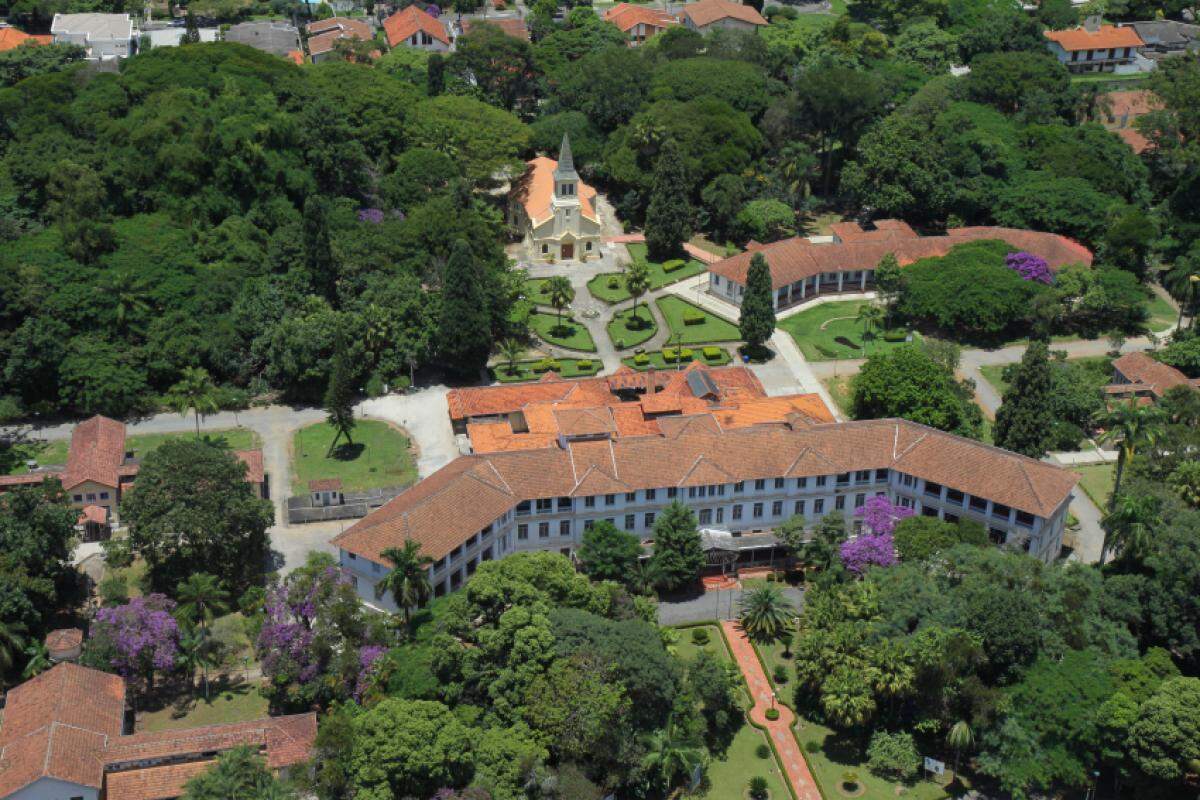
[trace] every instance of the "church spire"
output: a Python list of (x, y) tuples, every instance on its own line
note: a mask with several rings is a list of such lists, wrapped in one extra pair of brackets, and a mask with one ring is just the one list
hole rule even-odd
[(579, 177), (574, 166), (568, 133), (564, 133), (559, 155), (558, 164), (555, 170), (554, 175), (556, 182), (569, 181), (578, 181)]

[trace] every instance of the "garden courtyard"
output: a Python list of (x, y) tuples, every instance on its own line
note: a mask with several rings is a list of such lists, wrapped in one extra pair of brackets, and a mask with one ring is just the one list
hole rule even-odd
[[(883, 353), (904, 343), (910, 338), (910, 331), (903, 328), (885, 329), (868, 323), (861, 315), (863, 309), (875, 305), (870, 301), (857, 300), (822, 303), (778, 321), (778, 328), (792, 336), (805, 358), (811, 361), (820, 361), (840, 359), (861, 359), (874, 354)], [(911, 333), (912, 338), (918, 338), (919, 334)]]
[(291, 445), (292, 490), (294, 494), (306, 494), (311, 480), (334, 478), (341, 479), (343, 491), (358, 491), (386, 487), (407, 486), (416, 480), (415, 454), (406, 432), (386, 422), (359, 418), (352, 432), (352, 443), (346, 443), (344, 437), (331, 452), (330, 445), (335, 435), (334, 429), (326, 421), (299, 429), (294, 433)]

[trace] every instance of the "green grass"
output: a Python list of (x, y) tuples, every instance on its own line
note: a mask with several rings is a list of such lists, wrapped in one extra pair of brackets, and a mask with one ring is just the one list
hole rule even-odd
[(607, 326), (607, 332), (610, 339), (618, 349), (625, 349), (637, 346), (653, 337), (657, 332), (657, 325), (651, 312), (645, 305), (638, 305), (636, 317), (641, 326), (630, 327), (630, 323), (636, 319), (631, 307), (616, 313)]
[(767, 741), (764, 732), (745, 722), (735, 735), (729, 747), (721, 758), (713, 757), (707, 769), (707, 788), (702, 788), (696, 796), (716, 800), (738, 800), (745, 796), (750, 778), (760, 776), (766, 778), (772, 800), (790, 800), (791, 796), (774, 756), (762, 759), (757, 756), (756, 749)]
[(535, 312), (529, 315), (528, 322), (530, 328), (541, 338), (550, 343), (565, 348), (585, 352), (596, 352), (596, 347), (588, 331), (582, 324), (577, 322), (568, 314), (562, 316), (563, 328), (559, 330), (557, 314)]
[(988, 383), (1002, 396), (1007, 389), (1007, 383), (1003, 378), (1003, 372), (1008, 365), (1004, 364), (993, 364), (980, 366), (980, 372)]
[[(532, 367), (539, 363), (541, 359), (517, 361), (517, 371), (513, 374), (508, 373), (506, 364), (496, 364), (491, 369), (491, 374), (495, 380), (505, 383), (509, 383), (538, 380), (546, 373), (533, 371)], [(553, 370), (562, 377), (567, 378), (585, 377), (595, 375), (603, 366), (599, 359), (587, 359), (559, 358), (554, 360), (558, 365), (560, 369)], [(578, 365), (582, 362), (590, 363), (590, 367), (582, 370)]]
[(1125, 84), (1136, 83), (1146, 79), (1145, 73), (1118, 74), (1114, 73), (1084, 73), (1070, 76), (1070, 83), (1075, 84), (1108, 83), (1120, 83)]
[(0, 462), (5, 474), (14, 475), (27, 473), (26, 462), (33, 459), (40, 465), (65, 465), (69, 446), (69, 440), (32, 440), (15, 444), (8, 447), (0, 447)]
[[(548, 278), (534, 278), (528, 279), (524, 282), (524, 293), (528, 299), (532, 300), (536, 304), (546, 306), (551, 306), (551, 301), (549, 296), (545, 291), (546, 286), (550, 279)], [(574, 299), (575, 294), (572, 288), (569, 302)]]
[(1147, 303), (1147, 309), (1149, 316), (1147, 324), (1151, 331), (1161, 331), (1166, 329), (1177, 322), (1179, 317), (1179, 312), (1170, 302), (1155, 292)]
[[(1111, 379), (1112, 371), (1111, 363), (1113, 358), (1107, 356), (1094, 356), (1069, 359), (1067, 363), (1085, 368), (1094, 373), (1093, 376), (1098, 387), (1105, 385)], [(980, 371), (987, 382), (992, 385), (999, 394), (1003, 395), (1009, 386), (1002, 376), (1007, 364), (993, 364), (981, 366)]]
[[(69, 439), (34, 440), (17, 444), (0, 452), (0, 462), (5, 470), (4, 474), (22, 474), (26, 472), (25, 464), (27, 460), (34, 459), (41, 465), (65, 465), (68, 457)], [(261, 447), (261, 441), (255, 432), (247, 428), (233, 428), (201, 432), (202, 438), (225, 443), (230, 449), (239, 450), (256, 449)], [(126, 449), (132, 451), (136, 457), (141, 458), (167, 441), (179, 439), (192, 439), (195, 432), (182, 431), (170, 433), (133, 435), (126, 438)]]
[[(717, 625), (703, 625), (676, 629), (679, 635), (679, 641), (675, 648), (675, 656), (686, 662), (691, 662), (703, 651), (715, 656), (726, 662), (731, 662), (731, 657), (720, 630)], [(709, 641), (704, 645), (698, 645), (692, 641), (692, 631), (700, 629), (706, 630), (709, 635)]]
[(295, 494), (307, 493), (308, 481), (325, 478), (341, 478), (344, 491), (408, 485), (415, 481), (417, 473), (409, 440), (403, 432), (384, 422), (359, 419), (352, 435), (354, 444), (348, 447), (343, 441), (331, 455), (327, 453), (334, 434), (333, 428), (324, 422), (308, 426), (295, 432), (292, 442), (292, 487)]
[(873, 354), (885, 352), (904, 343), (885, 341), (879, 331), (869, 345), (869, 350), (864, 348), (863, 335), (864, 330), (863, 323), (856, 320), (859, 310), (868, 303), (864, 301), (845, 301), (821, 304), (780, 321), (777, 326), (791, 335), (806, 358), (813, 361), (865, 358), (868, 353)]
[(850, 418), (852, 406), (852, 376), (838, 376), (824, 379), (822, 382), (835, 404), (845, 417)]
[(1078, 472), (1081, 476), (1080, 486), (1098, 507), (1104, 508), (1108, 502), (1115, 478), (1115, 464), (1111, 463), (1069, 467), (1074, 471)]
[(243, 683), (227, 688), (221, 688), (214, 680), (210, 688), (210, 699), (205, 702), (202, 681), (197, 677), (198, 687), (192, 697), (168, 704), (164, 708), (143, 713), (137, 725), (137, 732), (152, 732), (246, 721), (268, 716), (268, 703), (254, 685)]
[[(661, 263), (648, 261), (645, 243), (631, 243), (626, 245), (631, 257), (635, 261), (645, 263), (648, 269), (649, 289), (654, 290), (699, 274), (708, 269), (704, 264), (691, 258), (681, 267), (669, 273), (664, 271)], [(598, 299), (611, 304), (629, 300), (631, 296), (625, 288), (623, 273), (601, 273), (588, 282), (587, 286), (590, 293)], [(617, 288), (609, 287), (609, 281), (613, 276), (617, 276)]]
[[(648, 358), (648, 364), (638, 364), (633, 356), (622, 359), (622, 363), (636, 370), (643, 371), (648, 369), (652, 366), (659, 370), (671, 370), (680, 368), (679, 363), (666, 361), (661, 350), (655, 350), (645, 354)], [(693, 348), (693, 360), (699, 360), (710, 366), (721, 366), (732, 362), (732, 357), (727, 350), (719, 347), (720, 355), (714, 358), (710, 358), (703, 353), (703, 348)]]
[[(655, 301), (672, 334), (670, 341), (672, 345), (680, 343), (687, 345), (714, 342), (732, 342), (741, 340), (740, 332), (737, 326), (709, 312), (694, 304), (675, 296), (663, 296)], [(705, 318), (703, 323), (690, 325), (684, 323), (684, 312), (698, 312)]]

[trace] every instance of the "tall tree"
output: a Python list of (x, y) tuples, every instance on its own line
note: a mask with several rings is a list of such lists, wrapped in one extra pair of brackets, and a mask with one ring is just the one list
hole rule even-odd
[(188, 367), (183, 370), (181, 379), (168, 390), (167, 401), (184, 417), (191, 410), (195, 416), (196, 439), (200, 436), (200, 417), (218, 411), (217, 390), (206, 370), (200, 367)]
[(774, 332), (776, 321), (774, 306), (774, 294), (769, 266), (761, 253), (755, 253), (751, 260), (747, 276), (747, 287), (742, 300), (739, 327), (741, 338), (746, 341), (747, 351), (751, 354), (761, 354), (767, 341)]
[(653, 529), (654, 550), (651, 560), (651, 566), (655, 573), (660, 587), (670, 591), (687, 585), (697, 580), (706, 560), (693, 511), (677, 501), (673, 501), (655, 521)]
[(179, 582), (176, 587), (176, 596), (178, 603), (177, 614), (206, 631), (209, 625), (215, 617), (226, 613), (229, 608), (229, 594), (220, 580), (210, 574), (201, 572), (189, 575), (186, 580)]
[(573, 298), (574, 293), (568, 278), (559, 274), (548, 279), (543, 292), (548, 296), (551, 306), (556, 310), (557, 316), (556, 330), (561, 336), (563, 327), (562, 318), (563, 311), (570, 303)]
[(955, 754), (954, 769), (954, 780), (958, 779), (961, 752), (965, 749), (969, 749), (974, 743), (974, 735), (968, 722), (964, 720), (958, 720), (950, 729), (946, 738), (946, 744), (953, 749)]
[(625, 280), (626, 290), (630, 293), (632, 300), (632, 307), (631, 320), (637, 320), (637, 308), (639, 299), (648, 291), (650, 284), (648, 266), (642, 261), (636, 260), (626, 269)]
[(303, 212), (303, 245), (304, 263), (309, 279), (317, 290), (331, 302), (336, 302), (338, 277), (331, 245), (328, 216), (328, 206), (325, 199), (315, 194), (309, 196), (305, 201)]
[(517, 374), (517, 363), (525, 351), (525, 346), (518, 340), (512, 338), (508, 338), (501, 341), (499, 347), (499, 352), (506, 365), (506, 373), (511, 376)]
[(1161, 434), (1165, 415), (1157, 406), (1140, 406), (1132, 396), (1127, 403), (1121, 403), (1099, 416), (1097, 424), (1103, 431), (1099, 438), (1101, 443), (1118, 442), (1118, 456), (1108, 510), (1113, 510), (1121, 491), (1126, 468), (1141, 447), (1155, 444)]
[(663, 729), (653, 733), (646, 741), (646, 754), (643, 759), (643, 766), (652, 779), (668, 796), (679, 796), (671, 791), (689, 780), (697, 767), (703, 768), (707, 762), (705, 751), (700, 742), (677, 726), (672, 717)]
[(884, 309), (873, 303), (864, 303), (859, 309), (856, 320), (862, 322), (863, 326), (864, 353), (869, 353), (869, 342), (876, 338), (876, 333), (885, 316)]
[(428, 96), (433, 97), (441, 95), (445, 90), (445, 76), (446, 64), (445, 59), (440, 53), (434, 53), (429, 56), (427, 66), (427, 84), (426, 89)]
[(1108, 554), (1113, 553), (1139, 560), (1148, 551), (1153, 530), (1161, 520), (1160, 503), (1158, 498), (1150, 496), (1133, 496), (1124, 494), (1115, 497), (1111, 509), (1102, 522), (1105, 534), (1102, 546), (1101, 563), (1103, 564)]
[(1035, 340), (1027, 347), (1014, 377), (1004, 393), (1002, 404), (995, 417), (994, 440), (996, 445), (1033, 458), (1041, 458), (1045, 453), (1055, 419), (1052, 406), (1053, 382), (1048, 346), (1045, 341)]
[(338, 442), (344, 437), (347, 443), (352, 445), (352, 432), (356, 425), (354, 416), (355, 380), (357, 371), (353, 365), (343, 337), (339, 335), (332, 363), (324, 399), (327, 423), (335, 430), (328, 449), (327, 456), (333, 453)]
[(201, 42), (198, 24), (195, 15), (189, 7), (185, 17), (185, 31), (180, 42), (182, 44), (193, 44)]
[(895, 303), (899, 295), (901, 284), (901, 273), (898, 261), (894, 253), (888, 253), (883, 257), (875, 268), (874, 275), (877, 295), (882, 302), (886, 313), (884, 322), (885, 326), (890, 327)]
[(752, 639), (762, 642), (770, 642), (778, 639), (790, 628), (792, 619), (796, 613), (795, 606), (784, 597), (780, 588), (775, 585), (767, 585), (752, 590), (744, 594), (740, 602), (740, 622), (747, 635)]
[(662, 145), (655, 163), (649, 204), (647, 208), (645, 226), (646, 243), (650, 257), (657, 260), (665, 260), (679, 256), (683, 244), (691, 236), (693, 211), (689, 201), (690, 187), (687, 171), (679, 146), (673, 139), (669, 139)]
[(631, 572), (637, 563), (642, 551), (640, 539), (634, 534), (619, 530), (612, 524), (604, 520), (598, 520), (590, 529), (584, 532), (583, 539), (579, 554), (584, 570), (588, 576), (596, 580), (612, 580), (627, 584), (630, 580)]
[(248, 746), (242, 746), (226, 752), (218, 756), (215, 764), (206, 771), (189, 780), (185, 787), (181, 800), (294, 800), (295, 793), (275, 778), (267, 768), (265, 761)]
[(376, 587), (376, 596), (381, 599), (385, 594), (391, 594), (394, 603), (399, 609), (406, 628), (411, 620), (411, 610), (423, 606), (433, 594), (428, 578), (428, 571), (434, 562), (433, 558), (420, 552), (421, 544), (408, 538), (401, 548), (387, 548), (381, 552), (382, 557), (391, 562), (392, 567), (385, 578)]
[(479, 370), (486, 361), (492, 342), (491, 324), (485, 270), (473, 254), (468, 244), (461, 239), (455, 241), (445, 268), (442, 284), (442, 313), (440, 329), (441, 354), (447, 366), (456, 371), (466, 374)]

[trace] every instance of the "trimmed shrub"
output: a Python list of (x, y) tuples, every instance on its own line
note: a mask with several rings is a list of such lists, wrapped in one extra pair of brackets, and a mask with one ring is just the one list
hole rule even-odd
[(765, 718), (770, 721), (774, 721), (779, 719), (780, 713), (777, 708), (768, 708), (765, 712)]
[(638, 366), (642, 366), (650, 364), (650, 358), (646, 353), (642, 353), (634, 356), (634, 364)]
[(705, 314), (701, 311), (693, 310), (689, 309), (684, 312), (683, 317), (683, 321), (685, 325), (700, 325), (704, 324), (707, 318)]
[(869, 771), (888, 780), (908, 781), (916, 777), (919, 769), (920, 758), (913, 738), (910, 733), (878, 731), (872, 736), (867, 750)]
[(895, 329), (886, 331), (881, 335), (885, 342), (902, 342), (906, 340), (908, 335), (907, 331), (903, 329)]
[(553, 359), (549, 358), (544, 358), (532, 364), (531, 371), (535, 373), (544, 373), (550, 371), (557, 371), (559, 367), (558, 363)]
[(665, 273), (670, 273), (680, 269), (687, 263), (683, 260), (679, 259), (672, 259), (662, 263), (662, 268)]
[(691, 633), (692, 642), (698, 645), (706, 645), (709, 641), (710, 638), (708, 630), (704, 628), (694, 628)]
[(617, 350), (625, 349), (625, 343), (623, 338), (615, 340), (614, 345)]
[(663, 349), (662, 353), (664, 361), (670, 363), (677, 362), (679, 355), (676, 349), (667, 347)]
[(764, 743), (760, 743), (756, 748), (755, 752), (757, 757), (760, 759), (769, 759), (771, 756), (771, 751), (769, 746)]
[(759, 776), (754, 776), (748, 783), (750, 797), (754, 800), (766, 800), (769, 794), (768, 783), (765, 777)]
[(691, 361), (694, 357), (694, 352), (689, 348), (682, 348), (679, 354), (680, 359), (687, 361)]
[(805, 751), (811, 754), (815, 754), (820, 752), (822, 748), (820, 742), (813, 740), (805, 741), (804, 748)]
[(608, 279), (606, 284), (608, 289), (620, 289), (620, 278), (614, 275)]
[(774, 667), (772, 676), (775, 683), (780, 684), (786, 684), (789, 679), (788, 669), (783, 664), (778, 664)]
[(581, 360), (577, 360), (575, 366), (578, 371), (586, 371), (592, 369), (592, 361), (585, 359)]
[(710, 359), (719, 359), (722, 355), (722, 349), (716, 346), (705, 346), (702, 351), (705, 358)]

